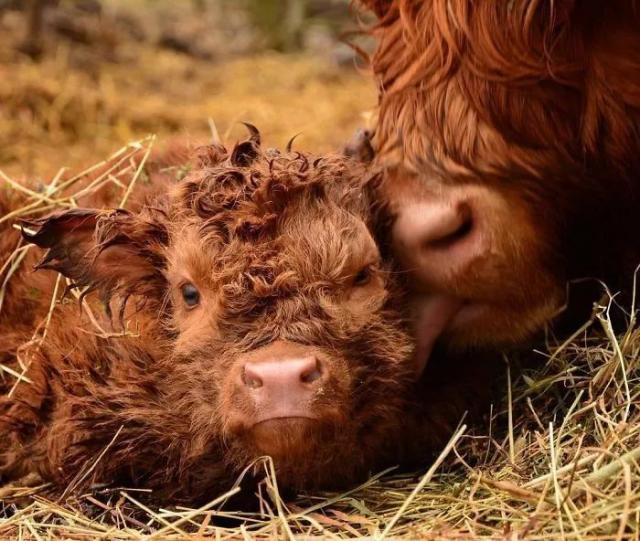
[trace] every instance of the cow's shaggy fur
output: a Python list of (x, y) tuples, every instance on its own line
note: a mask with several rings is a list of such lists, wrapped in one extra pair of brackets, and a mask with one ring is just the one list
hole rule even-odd
[[(431, 293), (451, 295), (478, 309), (444, 332), (452, 343), (463, 347), (476, 344), (496, 346), (524, 341), (555, 317), (567, 300), (567, 283), (575, 279), (599, 278), (615, 290), (631, 284), (631, 274), (640, 259), (639, 235), (635, 234), (640, 189), (640, 17), (635, 1), (513, 0), (362, 0), (380, 19), (371, 31), (379, 43), (370, 63), (380, 89), (380, 107), (374, 142), (380, 161), (388, 167), (386, 195), (400, 216), (409, 201), (467, 205), (478, 218), (484, 248), (456, 267), (441, 249), (437, 259), (425, 257), (420, 288)], [(590, 309), (593, 294), (570, 294), (569, 303), (581, 314)], [(403, 254), (411, 267), (423, 265), (411, 253)]]

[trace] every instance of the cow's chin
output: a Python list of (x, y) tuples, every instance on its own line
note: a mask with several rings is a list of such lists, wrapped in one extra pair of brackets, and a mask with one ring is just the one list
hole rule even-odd
[(264, 420), (251, 427), (249, 435), (254, 448), (260, 454), (271, 456), (274, 460), (308, 454), (312, 447), (316, 445), (317, 433), (322, 427), (318, 420), (308, 417), (295, 416), (297, 417), (281, 417)]
[(554, 295), (550, 292), (548, 297), (537, 303), (510, 303), (500, 304), (496, 303), (449, 300), (444, 309), (449, 311), (443, 325), (441, 315), (437, 324), (441, 332), (437, 337), (433, 337), (433, 326), (416, 329), (418, 343), (421, 339), (421, 332), (429, 342), (437, 342), (447, 350), (454, 352), (462, 352), (472, 349), (493, 350), (512, 346), (533, 338), (539, 331), (559, 313), (563, 304), (561, 295)]

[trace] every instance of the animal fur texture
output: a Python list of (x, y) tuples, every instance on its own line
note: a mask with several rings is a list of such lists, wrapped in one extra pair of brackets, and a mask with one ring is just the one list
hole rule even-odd
[[(636, 232), (640, 187), (640, 21), (636, 1), (522, 0), (362, 0), (380, 18), (370, 31), (378, 45), (370, 60), (379, 89), (379, 114), (373, 143), (380, 163), (386, 167), (384, 192), (397, 219), (396, 253), (406, 269), (411, 270), (426, 304), (441, 296), (458, 303), (438, 338), (458, 350), (481, 345), (493, 349), (526, 342), (563, 311), (562, 320), (573, 329), (603, 292), (598, 280), (605, 281), (612, 291), (630, 290), (633, 271), (640, 260), (640, 248)], [(434, 216), (444, 216), (439, 224)]]
[[(218, 144), (198, 149), (192, 169), (181, 182), (162, 177), (145, 196), (136, 196), (133, 210), (71, 209), (26, 222), (25, 240), (45, 250), (34, 274), (23, 269), (12, 279), (0, 321), (2, 363), (18, 372), (25, 368), (26, 382), (5, 375), (0, 382), (0, 475), (4, 482), (35, 471), (61, 489), (116, 483), (153, 489), (154, 497), (200, 502), (230, 487), (237, 475), (261, 456), (271, 454), (283, 490), (346, 486), (385, 466), (419, 462), (448, 437), (467, 407), (465, 401), (479, 392), (471, 370), (456, 382), (457, 395), (444, 378), (416, 378), (411, 332), (403, 310), (406, 302), (402, 277), (376, 244), (376, 206), (371, 198), (378, 178), (361, 163), (339, 155), (316, 157), (292, 151), (261, 150), (258, 131), (252, 128), (252, 137), (228, 151)], [(247, 387), (243, 369), (248, 358), (266, 349), (313, 352), (324, 373), (304, 406), (305, 417), (256, 423), (262, 413)], [(55, 310), (44, 342), (24, 345), (46, 313), (55, 276), (58, 271), (85, 291), (85, 304), (92, 308), (93, 319), (75, 302), (64, 302)], [(30, 288), (40, 288), (42, 294), (30, 302)], [(18, 240), (14, 234), (3, 246), (12, 248)]]

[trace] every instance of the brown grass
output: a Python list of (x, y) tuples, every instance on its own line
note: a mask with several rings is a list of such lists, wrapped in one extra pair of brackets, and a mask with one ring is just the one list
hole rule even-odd
[(214, 118), (221, 134), (231, 139), (245, 135), (239, 121), (252, 121), (274, 145), (283, 146), (293, 135), (301, 133), (296, 145), (322, 152), (340, 147), (358, 127), (364, 126), (375, 103), (375, 89), (371, 81), (353, 69), (342, 68), (306, 55), (285, 55), (272, 52), (220, 62), (208, 62), (147, 46), (132, 45), (126, 61), (115, 63), (99, 63), (99, 70), (79, 64), (78, 53), (63, 43), (39, 64), (24, 60), (15, 64), (0, 42), (0, 167), (12, 175), (51, 178), (62, 164), (72, 167), (83, 167), (95, 162), (119, 146), (153, 133), (166, 141), (168, 137), (183, 137), (201, 140), (209, 135), (208, 118)]

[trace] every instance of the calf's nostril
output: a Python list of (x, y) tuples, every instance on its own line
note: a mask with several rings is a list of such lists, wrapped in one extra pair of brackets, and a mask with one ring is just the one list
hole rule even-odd
[(300, 380), (304, 383), (312, 383), (319, 379), (322, 375), (322, 370), (320, 364), (314, 357), (309, 366), (302, 371), (300, 375)]
[(251, 389), (255, 389), (259, 388), (263, 386), (263, 381), (262, 379), (255, 369), (255, 368), (251, 363), (247, 363), (244, 367), (242, 374), (242, 380), (245, 385)]

